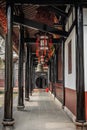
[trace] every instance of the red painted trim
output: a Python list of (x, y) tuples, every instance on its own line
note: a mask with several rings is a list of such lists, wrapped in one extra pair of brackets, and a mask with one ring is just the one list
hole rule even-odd
[(0, 79), (0, 87), (4, 87), (5, 86), (5, 82), (4, 79)]
[(69, 88), (65, 88), (65, 105), (75, 116), (76, 114), (76, 90), (73, 90)]
[(62, 103), (63, 99), (63, 83), (55, 83), (56, 91), (56, 96)]
[[(65, 105), (76, 117), (76, 90), (74, 90), (69, 88), (65, 88)], [(61, 83), (55, 83), (56, 91), (56, 97), (60, 100), (62, 101), (63, 99), (63, 84)], [(52, 85), (50, 82), (50, 92), (52, 89)]]
[(52, 92), (52, 83), (51, 81), (48, 87), (51, 92)]
[(86, 121), (87, 119), (87, 92), (85, 92), (85, 107), (86, 113), (85, 111), (86, 117)]

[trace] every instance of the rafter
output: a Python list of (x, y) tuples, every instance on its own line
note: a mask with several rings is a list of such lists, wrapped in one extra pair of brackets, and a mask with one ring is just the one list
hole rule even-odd
[(53, 5), (66, 4), (72, 4), (76, 5), (77, 4), (87, 4), (87, 0), (23, 0), (25, 1), (21, 0), (15, 0), (15, 4), (31, 4), (44, 5)]
[(49, 6), (49, 8), (52, 12), (53, 10), (58, 16), (58, 14), (63, 17), (67, 17), (67, 13), (60, 9), (54, 6)]
[(68, 33), (65, 31), (60, 30), (49, 26), (45, 24), (37, 22), (36, 21), (25, 18), (20, 17), (18, 16), (14, 16), (14, 23), (19, 24), (23, 24), (21, 25), (25, 26), (38, 30), (48, 33), (59, 35), (66, 37), (68, 36)]
[[(26, 38), (25, 37), (24, 42), (31, 44), (35, 44), (36, 42), (36, 38)], [(60, 43), (60, 39), (54, 38), (52, 40), (53, 43)]]

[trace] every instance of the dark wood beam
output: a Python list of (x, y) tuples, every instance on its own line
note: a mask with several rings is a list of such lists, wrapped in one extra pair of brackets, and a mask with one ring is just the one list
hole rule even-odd
[(23, 4), (28, 4), (41, 5), (53, 5), (66, 4), (87, 4), (87, 0), (23, 0), (25, 1), (19, 0), (15, 0), (15, 4), (20, 4), (18, 5)]
[[(25, 38), (25, 40), (23, 40), (27, 43), (31, 44), (35, 44), (36, 42), (36, 38)], [(60, 43), (60, 39), (54, 38), (52, 40), (53, 43), (58, 43), (56, 44)]]
[(37, 22), (33, 20), (28, 19), (17, 16), (14, 16), (13, 20), (14, 18), (14, 23), (19, 24), (23, 24), (21, 25), (25, 26), (38, 30), (48, 33), (60, 35), (66, 37), (68, 36), (68, 33), (65, 31), (60, 30), (49, 26), (45, 24)]
[(67, 17), (67, 13), (60, 9), (55, 6), (49, 6), (49, 8), (52, 12), (53, 10), (58, 16), (58, 14), (62, 16), (63, 17)]

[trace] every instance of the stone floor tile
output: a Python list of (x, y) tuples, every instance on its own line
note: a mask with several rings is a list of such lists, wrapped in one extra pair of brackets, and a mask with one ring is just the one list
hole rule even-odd
[[(74, 124), (63, 110), (58, 107), (55, 102), (53, 98), (50, 94), (45, 92), (40, 92), (42, 93), (32, 93), (34, 94), (30, 97), (30, 101), (28, 102), (25, 101), (25, 109), (22, 111), (17, 111), (17, 98), (15, 99), (14, 106), (14, 113), (13, 115), (15, 120), (15, 124), (14, 127), (11, 127), (3, 128), (1, 124), (0, 126), (0, 130), (76, 130), (76, 128)], [(3, 115), (2, 113), (1, 115)], [(1, 117), (0, 119), (1, 121)]]

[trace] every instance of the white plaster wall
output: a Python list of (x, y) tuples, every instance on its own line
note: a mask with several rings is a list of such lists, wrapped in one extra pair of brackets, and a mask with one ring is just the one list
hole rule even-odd
[(70, 27), (72, 26), (73, 22), (75, 19), (75, 7), (73, 7), (73, 9), (68, 19), (67, 20), (65, 28), (67, 32), (68, 30), (69, 32)]
[(68, 22), (67, 23), (65, 27), (66, 31), (68, 32), (69, 31)]
[(69, 30), (72, 24), (72, 12), (69, 17)]
[(85, 91), (87, 91), (87, 26), (84, 26), (84, 73), (85, 85)]
[(73, 7), (73, 22), (75, 19), (75, 7)]
[(83, 25), (87, 25), (87, 8), (84, 8), (83, 11)]
[(83, 26), (84, 24), (83, 28), (84, 40), (84, 78), (85, 82), (84, 80), (85, 84), (85, 91), (87, 91), (87, 9), (85, 7), (83, 10)]
[[(66, 87), (76, 90), (76, 58), (75, 43), (75, 26), (74, 28), (67, 40), (66, 39), (65, 46), (65, 87)], [(83, 27), (84, 41), (84, 78), (85, 82), (84, 80), (85, 84), (85, 91), (87, 91), (87, 8), (84, 8), (83, 11)], [(72, 73), (70, 74), (68, 74), (68, 44), (71, 39), (72, 41)], [(74, 10), (73, 11), (74, 13)]]
[[(76, 90), (76, 57), (75, 44), (75, 27), (74, 27), (70, 35), (67, 39), (65, 43), (65, 87)], [(70, 74), (68, 74), (68, 44), (70, 41), (71, 39), (72, 43), (72, 73)]]

